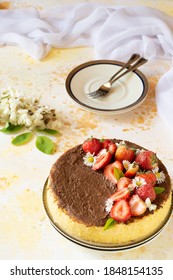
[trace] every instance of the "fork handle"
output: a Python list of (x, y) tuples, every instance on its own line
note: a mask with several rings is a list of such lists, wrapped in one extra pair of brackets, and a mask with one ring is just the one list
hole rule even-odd
[(136, 70), (137, 68), (147, 62), (148, 60), (144, 58), (140, 58), (135, 64), (131, 66), (124, 72), (118, 76), (116, 75), (115, 79), (111, 79), (111, 81), (109, 80), (110, 85), (111, 85), (117, 80), (121, 77), (132, 71)]
[(134, 62), (138, 59), (139, 59), (140, 55), (136, 53), (132, 54), (128, 61), (122, 66), (123, 67), (119, 69), (121, 70), (119, 70), (110, 78), (109, 82), (111, 83), (118, 74), (126, 68), (130, 66), (130, 64)]

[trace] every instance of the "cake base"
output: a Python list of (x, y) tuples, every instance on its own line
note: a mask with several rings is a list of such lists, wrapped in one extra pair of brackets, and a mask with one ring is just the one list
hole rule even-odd
[(64, 236), (74, 242), (78, 244), (89, 248), (106, 251), (119, 251), (136, 247), (140, 246), (148, 242), (154, 238), (164, 229), (168, 222), (172, 212), (172, 191), (168, 198), (164, 203), (161, 208), (155, 210), (153, 215), (149, 215), (142, 218), (144, 219), (137, 219), (130, 223), (130, 227), (128, 224), (119, 223), (114, 226), (108, 230), (104, 230), (104, 227), (98, 226), (100, 227), (94, 226), (88, 227), (81, 223), (77, 222), (72, 219), (57, 206), (57, 202), (55, 197), (50, 188), (47, 180), (44, 187), (43, 194), (43, 201), (46, 212), (53, 226)]

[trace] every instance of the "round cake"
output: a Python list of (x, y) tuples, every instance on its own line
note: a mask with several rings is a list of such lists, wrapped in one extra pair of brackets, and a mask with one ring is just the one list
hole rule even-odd
[(91, 137), (82, 144), (76, 146), (65, 152), (54, 164), (51, 169), (47, 185), (47, 193), (46, 198), (50, 216), (55, 226), (59, 228), (70, 236), (76, 239), (105, 246), (124, 246), (137, 243), (145, 240), (160, 231), (168, 219), (172, 209), (172, 195), (170, 178), (166, 168), (155, 153), (129, 141), (124, 141), (116, 139), (99, 139)]

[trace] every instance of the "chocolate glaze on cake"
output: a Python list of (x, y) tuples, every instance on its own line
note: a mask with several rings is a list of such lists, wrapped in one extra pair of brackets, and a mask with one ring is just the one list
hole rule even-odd
[[(82, 145), (78, 145), (64, 153), (54, 164), (51, 170), (49, 178), (49, 185), (53, 191), (59, 207), (73, 219), (86, 225), (87, 226), (103, 226), (109, 216), (105, 209), (105, 202), (117, 188), (110, 181), (106, 179), (101, 171), (94, 171), (83, 163), (84, 153), (82, 149)], [(163, 202), (167, 199), (170, 193), (171, 189), (170, 179), (167, 170), (160, 160), (158, 160), (159, 170), (163, 171), (166, 176), (166, 180), (161, 184), (158, 185), (165, 188), (165, 191), (157, 196), (154, 202), (158, 208), (162, 207)], [(125, 141), (128, 146), (137, 149), (143, 149), (141, 146)], [(146, 211), (145, 215), (153, 214), (152, 212)], [(129, 220), (128, 222), (132, 222), (136, 217)], [(122, 140), (112, 140), (117, 143)], [(138, 219), (143, 217), (139, 216)]]
[(98, 226), (104, 225), (107, 218), (108, 214), (105, 210), (105, 202), (115, 190), (115, 186), (104, 177), (102, 173), (93, 171), (90, 167), (84, 165), (83, 160), (84, 153), (81, 145), (75, 147), (68, 151), (55, 162), (51, 171), (50, 176), (50, 184), (57, 197), (58, 206), (65, 210), (68, 214), (72, 218), (89, 226), (93, 225)]

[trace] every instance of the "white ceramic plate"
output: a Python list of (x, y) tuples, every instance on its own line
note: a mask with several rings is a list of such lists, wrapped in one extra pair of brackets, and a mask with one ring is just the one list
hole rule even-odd
[(148, 89), (148, 82), (146, 78), (143, 73), (138, 70), (129, 73), (122, 77), (116, 82), (108, 95), (94, 99), (90, 98), (87, 94), (99, 88), (99, 86), (108, 81), (112, 75), (120, 69), (123, 63), (118, 61), (104, 60), (95, 60), (80, 65), (71, 71), (67, 77), (66, 82), (66, 88), (71, 100), (77, 104), (84, 109), (100, 113), (109, 114), (115, 114), (124, 113), (136, 108), (138, 106), (144, 101), (147, 95)]

